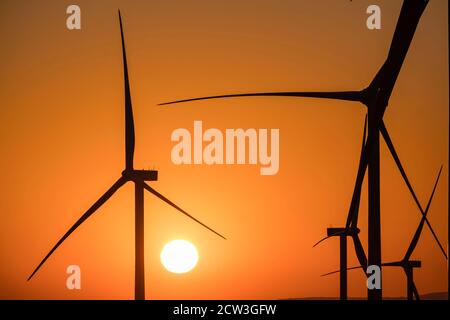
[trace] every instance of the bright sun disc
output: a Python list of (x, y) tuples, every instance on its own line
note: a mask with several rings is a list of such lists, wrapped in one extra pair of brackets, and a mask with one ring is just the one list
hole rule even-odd
[(173, 240), (165, 245), (161, 252), (160, 258), (163, 265), (168, 271), (175, 273), (185, 273), (191, 271), (196, 265), (198, 261), (198, 253), (196, 247), (191, 243), (185, 240)]

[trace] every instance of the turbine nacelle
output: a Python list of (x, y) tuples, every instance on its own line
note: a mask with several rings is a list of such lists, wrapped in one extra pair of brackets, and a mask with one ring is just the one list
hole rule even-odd
[(401, 261), (394, 262), (388, 263), (384, 263), (383, 266), (394, 266), (401, 267), (405, 269), (421, 268), (421, 261), (419, 260), (403, 260)]
[(359, 234), (360, 230), (359, 228), (355, 227), (351, 227), (347, 228), (343, 227), (344, 228), (327, 228), (327, 237), (340, 236), (353, 236)]
[(158, 179), (158, 171), (156, 170), (133, 170), (125, 169), (122, 173), (122, 177), (127, 181), (139, 182), (140, 181), (157, 181)]

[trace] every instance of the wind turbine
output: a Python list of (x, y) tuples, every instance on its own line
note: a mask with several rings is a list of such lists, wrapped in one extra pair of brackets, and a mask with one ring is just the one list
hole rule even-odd
[[(367, 259), (365, 253), (358, 236), (359, 230), (357, 227), (358, 214), (361, 191), (355, 187), (355, 190), (348, 215), (346, 228), (328, 228), (326, 237), (317, 242), (313, 247), (330, 238), (336, 236), (340, 236), (340, 298), (344, 301), (347, 297), (347, 270), (361, 268), (364, 272), (367, 268)], [(390, 152), (400, 172), (402, 177), (408, 188), (417, 206), (422, 214), (422, 224), (428, 221), (426, 215), (428, 209), (423, 209), (414, 190), (411, 185), (391, 139), (383, 122), (380, 130), (384, 138)], [(355, 250), (360, 266), (353, 268), (347, 268), (346, 247), (346, 236), (351, 236), (354, 242)], [(382, 264), (382, 266), (405, 266), (405, 271), (411, 269), (411, 274), (413, 268), (417, 268), (421, 266), (420, 261), (402, 261), (391, 264)], [(447, 256), (434, 231), (429, 224), (430, 229), (446, 259)], [(364, 159), (364, 155), (362, 152), (360, 166)], [(438, 180), (441, 173), (442, 166), (437, 179)], [(430, 205), (432, 197), (431, 195), (428, 206)], [(422, 231), (423, 225), (420, 228)], [(332, 274), (337, 272), (332, 272)], [(364, 150), (364, 141), (363, 148)]]
[[(368, 194), (369, 198), (368, 223), (368, 265), (375, 265), (381, 267), (382, 263), (381, 254), (380, 192), (380, 141), (379, 137), (380, 131), (386, 141), (389, 136), (383, 121), (383, 116), (388, 105), (390, 97), (413, 38), (422, 14), (428, 4), (428, 0), (404, 0), (391, 43), (387, 58), (369, 85), (365, 89), (358, 91), (316, 92), (269, 92), (230, 94), (187, 99), (162, 103), (159, 105), (164, 105), (194, 101), (224, 98), (265, 96), (280, 97), (299, 97), (318, 98), (359, 102), (368, 108), (368, 136), (363, 155), (360, 160), (351, 207), (353, 206), (352, 216), (356, 214), (357, 209), (354, 205), (355, 193), (360, 193), (365, 172), (368, 166)], [(368, 299), (373, 300), (382, 300), (382, 289), (368, 289)], [(446, 253), (438, 239), (429, 221), (425, 217), (425, 220), (441, 250), (447, 259)], [(346, 233), (350, 226), (346, 226)]]
[[(365, 271), (367, 268), (367, 258), (363, 247), (359, 237), (360, 230), (357, 226), (358, 218), (358, 211), (360, 199), (361, 188), (358, 189), (355, 189), (348, 214), (345, 227), (333, 228), (327, 228), (327, 236), (316, 243), (313, 247), (315, 247), (322, 242), (332, 237), (339, 237), (340, 241), (340, 245), (339, 249), (340, 255), (340, 300), (347, 300), (347, 236), (352, 238), (357, 258), (360, 264)], [(367, 123), (367, 117), (366, 115), (363, 134), (361, 153), (361, 157), (364, 157), (364, 153), (366, 137)]]
[(93, 214), (119, 189), (127, 182), (133, 182), (135, 186), (135, 300), (145, 300), (145, 274), (144, 251), (144, 189), (148, 191), (180, 212), (225, 240), (225, 237), (195, 218), (161, 194), (147, 184), (146, 181), (157, 181), (157, 171), (153, 170), (136, 170), (133, 165), (135, 142), (134, 122), (130, 89), (124, 38), (121, 15), (119, 9), (119, 21), (121, 34), (124, 76), (125, 104), (125, 167), (120, 178), (83, 214), (69, 230), (65, 233), (44, 258), (28, 278), (28, 282), (59, 246), (86, 220)]
[[(423, 215), (408, 247), (404, 256), (401, 260), (392, 262), (384, 263), (381, 265), (391, 267), (399, 267), (403, 269), (405, 273), (407, 281), (407, 299), (412, 300), (414, 295), (415, 299), (420, 301), (420, 296), (417, 289), (413, 279), (413, 269), (421, 267), (421, 261), (417, 260), (411, 260), (411, 257), (417, 245), (421, 235), (429, 209), (437, 187), (441, 174), (443, 166), (441, 166), (434, 185), (426, 207)], [(341, 270), (331, 272), (321, 275), (326, 276), (340, 272), (342, 272), (342, 265)], [(362, 267), (362, 265), (354, 267), (346, 268), (346, 270), (351, 270), (358, 269)]]

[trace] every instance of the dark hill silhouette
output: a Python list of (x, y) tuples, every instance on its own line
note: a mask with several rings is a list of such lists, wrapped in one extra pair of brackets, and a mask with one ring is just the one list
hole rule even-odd
[[(420, 296), (421, 301), (422, 300), (448, 300), (448, 292), (433, 292), (425, 294), (424, 294)], [(279, 299), (282, 300), (337, 300), (341, 299), (338, 297), (305, 297), (303, 298), (297, 298)], [(407, 300), (407, 296), (401, 296), (399, 297), (383, 297), (384, 300)], [(364, 297), (350, 297), (347, 299), (352, 300), (366, 300), (366, 298)]]

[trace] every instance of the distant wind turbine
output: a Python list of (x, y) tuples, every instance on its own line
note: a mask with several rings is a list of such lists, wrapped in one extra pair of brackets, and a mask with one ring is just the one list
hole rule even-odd
[[(424, 213), (422, 217), (411, 241), (404, 256), (402, 260), (391, 262), (381, 264), (388, 267), (399, 267), (403, 269), (405, 273), (407, 281), (407, 299), (412, 300), (414, 296), (416, 300), (420, 300), (420, 296), (416, 286), (413, 279), (413, 272), (414, 268), (421, 268), (421, 261), (415, 260), (411, 260), (411, 257), (417, 245), (421, 235), (429, 209), (437, 187), (441, 174), (443, 166), (441, 166), (434, 185), (426, 207)], [(322, 276), (326, 276), (334, 274), (343, 271), (342, 270), (330, 272), (322, 275)], [(346, 270), (352, 270), (361, 268), (361, 265), (356, 267), (346, 268)]]
[(121, 176), (104, 195), (101, 196), (78, 220), (62, 237), (44, 258), (28, 278), (30, 280), (58, 247), (86, 220), (93, 214), (119, 189), (127, 182), (133, 182), (135, 186), (135, 300), (145, 300), (145, 275), (144, 252), (144, 189), (148, 191), (180, 212), (225, 240), (225, 237), (201, 222), (182, 209), (164, 196), (148, 185), (146, 181), (157, 181), (157, 171), (153, 170), (135, 170), (133, 166), (135, 142), (134, 122), (130, 89), (124, 38), (121, 15), (119, 9), (119, 19), (121, 35), (124, 75), (125, 105), (125, 168)]
[[(365, 271), (367, 268), (367, 258), (363, 247), (359, 237), (360, 230), (357, 226), (358, 220), (358, 211), (360, 202), (361, 188), (355, 187), (347, 218), (346, 226), (338, 228), (327, 228), (327, 236), (316, 243), (313, 247), (315, 247), (322, 242), (332, 237), (339, 237), (340, 241), (340, 297), (341, 300), (347, 300), (347, 293), (347, 236), (352, 238), (357, 258), (360, 264)], [(363, 133), (361, 153), (361, 158), (365, 157), (364, 151), (365, 149), (366, 132), (367, 126), (367, 116), (366, 116)]]
[[(355, 252), (361, 266), (352, 269), (360, 268), (365, 272), (367, 268), (367, 258), (358, 235), (359, 231), (357, 224), (360, 200), (361, 192), (361, 185), (363, 181), (357, 179), (349, 211), (345, 228), (328, 228), (326, 237), (317, 242), (313, 247), (332, 237), (339, 236), (340, 240), (340, 299), (344, 300), (347, 299), (347, 270), (351, 270), (347, 266), (347, 258), (346, 237), (351, 236), (354, 242)], [(428, 211), (423, 209), (413, 188), (407, 176), (393, 143), (383, 122), (382, 122), (380, 130), (383, 137), (404, 181), (406, 184), (413, 198), (416, 205), (422, 214), (422, 223), (429, 222), (426, 213)], [(447, 260), (447, 255), (439, 241), (436, 234), (429, 223), (430, 229), (444, 256)], [(364, 154), (362, 150), (359, 169), (366, 161)], [(417, 261), (406, 262), (415, 267), (420, 267), (420, 261), (417, 266)], [(382, 266), (392, 266), (390, 265), (382, 264)], [(363, 174), (357, 177), (365, 177)], [(363, 141), (363, 151), (365, 146)], [(365, 136), (365, 127), (363, 136)]]

